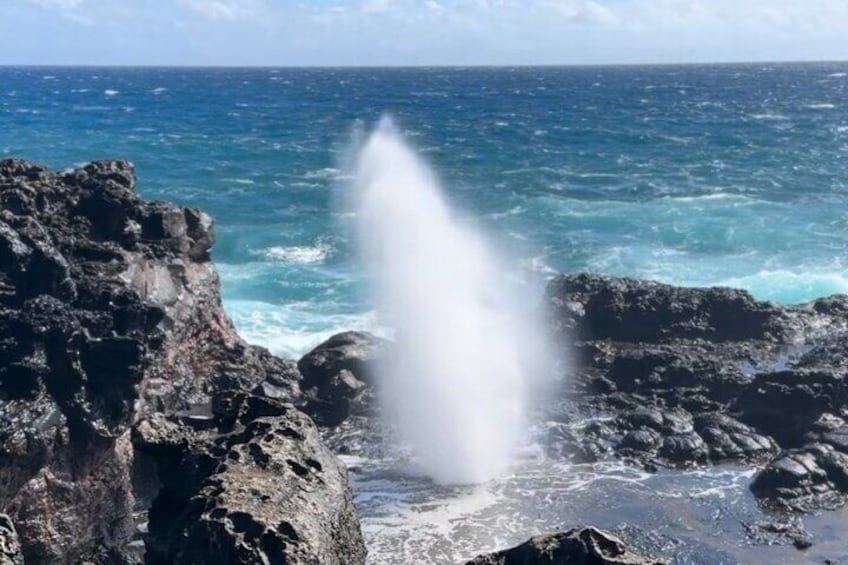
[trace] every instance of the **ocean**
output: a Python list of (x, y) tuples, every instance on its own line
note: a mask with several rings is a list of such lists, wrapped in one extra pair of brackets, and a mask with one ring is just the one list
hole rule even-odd
[(727, 285), (749, 289), (756, 297), (790, 304), (848, 290), (848, 64), (844, 63), (618, 67), (338, 69), (112, 68), (0, 67), (0, 156), (19, 156), (60, 169), (103, 158), (127, 158), (136, 164), (140, 195), (203, 208), (216, 219), (217, 241), (212, 255), (221, 272), (225, 304), (244, 337), (283, 355), (297, 356), (338, 330), (356, 328), (383, 331), (363, 291), (367, 279), (355, 262), (343, 203), (349, 151), (358, 135), (390, 113), (409, 143), (433, 165), (460, 220), (483, 230), (507, 259), (510, 279), (525, 287), (528, 304), (536, 302), (546, 279), (556, 272), (588, 271), (647, 278), (683, 285)]
[[(536, 306), (547, 279), (556, 273), (586, 271), (654, 279), (680, 285), (726, 285), (745, 288), (758, 298), (793, 304), (848, 290), (848, 63), (625, 67), (348, 69), (0, 68), (0, 155), (24, 157), (59, 170), (102, 158), (125, 158), (135, 162), (140, 195), (202, 208), (214, 216), (218, 238), (212, 254), (221, 274), (225, 306), (246, 340), (295, 358), (338, 330), (363, 329), (386, 333), (367, 298), (368, 276), (356, 262), (346, 192), (350, 188), (352, 148), (386, 113), (402, 136), (435, 170), (458, 223), (484, 232), (503, 261), (503, 284), (514, 285), (529, 309)], [(658, 551), (675, 555), (675, 563), (808, 562), (844, 551), (844, 513), (811, 514), (803, 519), (817, 544), (803, 555), (791, 547), (752, 547), (742, 528), (764, 516), (747, 487), (755, 470), (729, 465), (688, 472), (665, 469), (650, 474), (615, 460), (577, 466), (546, 456), (534, 438), (545, 431), (540, 421), (507, 475), (478, 486), (443, 487), (407, 468), (408, 456), (396, 442), (381, 442), (386, 432), (353, 426), (330, 434), (331, 445), (343, 445), (371, 565), (462, 562), (476, 554), (521, 542), (536, 533), (590, 523), (627, 534), (636, 526)]]

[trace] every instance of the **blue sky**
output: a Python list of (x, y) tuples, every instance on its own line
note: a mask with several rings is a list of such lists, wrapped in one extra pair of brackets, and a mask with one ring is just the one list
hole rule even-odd
[(848, 0), (315, 0), (0, 0), (0, 64), (266, 65), (576, 64), (804, 60), (848, 60)]

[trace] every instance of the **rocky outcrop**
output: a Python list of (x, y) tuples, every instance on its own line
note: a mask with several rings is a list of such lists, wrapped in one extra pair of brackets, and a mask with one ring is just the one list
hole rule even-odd
[(301, 387), (304, 391), (305, 411), (321, 425), (331, 426), (339, 424), (351, 415), (366, 412), (369, 405), (376, 366), (387, 354), (389, 342), (365, 332), (351, 331), (337, 334), (317, 346), (298, 361), (298, 368), (302, 378)]
[(138, 450), (149, 455), (156, 463), (162, 488), (150, 511), (149, 538), (147, 562), (152, 564), (209, 563), (324, 563), (331, 565), (364, 562), (365, 552), (355, 515), (345, 470), (321, 442), (317, 429), (310, 419), (290, 405), (271, 399), (243, 393), (227, 392), (216, 396), (209, 422), (201, 425), (158, 417), (143, 422), (135, 429), (134, 442)]
[(22, 565), (23, 561), (20, 544), (17, 533), (10, 518), (4, 514), (0, 514), (0, 565)]
[[(732, 460), (765, 467), (751, 488), (763, 502), (777, 507), (806, 510), (843, 505), (848, 488), (848, 369), (847, 338), (848, 296), (832, 297), (789, 308), (755, 300), (745, 291), (721, 288), (681, 288), (650, 282), (583, 274), (557, 277), (549, 284), (543, 306), (572, 366), (578, 414), (554, 413), (548, 432), (550, 449), (579, 461), (592, 461), (613, 454), (652, 469), (661, 466), (689, 467)], [(574, 419), (589, 420), (575, 429)]]
[(621, 540), (609, 533), (592, 527), (578, 528), (562, 533), (556, 533), (537, 536), (518, 546), (492, 554), (479, 556), (466, 565), (569, 565), (573, 564), (588, 565), (659, 565), (661, 562), (631, 551)]
[[(283, 401), (299, 395), (299, 374), (291, 363), (278, 360), (262, 349), (244, 344), (221, 307), (218, 276), (208, 256), (213, 239), (211, 218), (198, 210), (142, 200), (136, 195), (133, 167), (125, 161), (98, 162), (59, 175), (21, 160), (0, 160), (0, 511), (8, 513), (17, 530), (22, 555), (28, 562), (75, 563), (84, 560), (105, 563), (140, 560), (139, 544), (145, 542), (151, 555), (171, 555), (166, 536), (142, 537), (147, 506), (162, 507), (164, 492), (146, 477), (168, 462), (131, 442), (131, 431), (159, 421), (184, 423), (164, 427), (176, 436), (158, 442), (181, 444), (185, 425), (204, 428), (204, 445), (221, 444), (197, 457), (197, 483), (188, 482), (195, 501), (216, 488), (205, 489), (212, 480), (235, 485), (243, 478), (258, 488), (287, 492), (300, 487), (296, 473), (272, 480), (271, 473), (227, 460), (241, 449), (279, 449), (293, 464), (309, 469), (308, 460), (320, 462), (324, 475), (307, 487), (317, 496), (333, 502), (325, 513), (301, 507), (296, 513), (316, 516), (350, 533), (344, 540), (304, 527), (298, 530), (300, 553), (290, 562), (313, 562), (342, 548), (361, 561), (362, 550), (356, 551), (358, 526), (351, 509), (343, 470), (308, 430), (301, 439), (264, 433), (258, 420), (273, 416), (270, 427), (306, 426), (306, 419), (295, 410), (279, 408), (242, 423), (243, 431), (223, 424), (212, 403), (234, 389), (266, 392)], [(259, 522), (269, 528), (291, 518), (297, 497), (290, 504), (262, 510)], [(237, 513), (259, 512), (259, 507), (231, 495), (221, 504)], [(262, 540), (242, 537), (240, 548)], [(159, 526), (151, 516), (151, 532)]]

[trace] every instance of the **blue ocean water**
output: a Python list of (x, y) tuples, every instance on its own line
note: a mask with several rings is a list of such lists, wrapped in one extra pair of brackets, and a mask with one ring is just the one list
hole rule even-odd
[(282, 354), (298, 354), (340, 328), (376, 328), (337, 202), (345, 182), (345, 156), (356, 132), (390, 112), (413, 145), (434, 165), (459, 216), (485, 230), (509, 259), (515, 280), (526, 282), (528, 301), (535, 301), (545, 278), (556, 272), (591, 271), (651, 278), (678, 284), (740, 286), (761, 298), (790, 303), (848, 290), (848, 63), (814, 64), (551, 68), (387, 69), (0, 68), (0, 156), (20, 156), (61, 169), (98, 158), (126, 157), (136, 164), (141, 195), (204, 208), (216, 218), (218, 238), (213, 254), (222, 274), (225, 304), (245, 337)]

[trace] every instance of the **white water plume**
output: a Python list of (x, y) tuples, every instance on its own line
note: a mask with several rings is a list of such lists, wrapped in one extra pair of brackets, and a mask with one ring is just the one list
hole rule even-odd
[(373, 291), (378, 312), (395, 331), (396, 345), (392, 359), (382, 367), (379, 382), (384, 414), (393, 419), (403, 439), (411, 446), (424, 472), (437, 482), (445, 484), (479, 483), (495, 477), (507, 467), (518, 439), (524, 435), (523, 387), (519, 347), (533, 340), (510, 298), (495, 256), (479, 233), (455, 220), (432, 171), (404, 141), (389, 120), (384, 118), (357, 153), (353, 186), (356, 203), (356, 228), (362, 256), (374, 277)]

